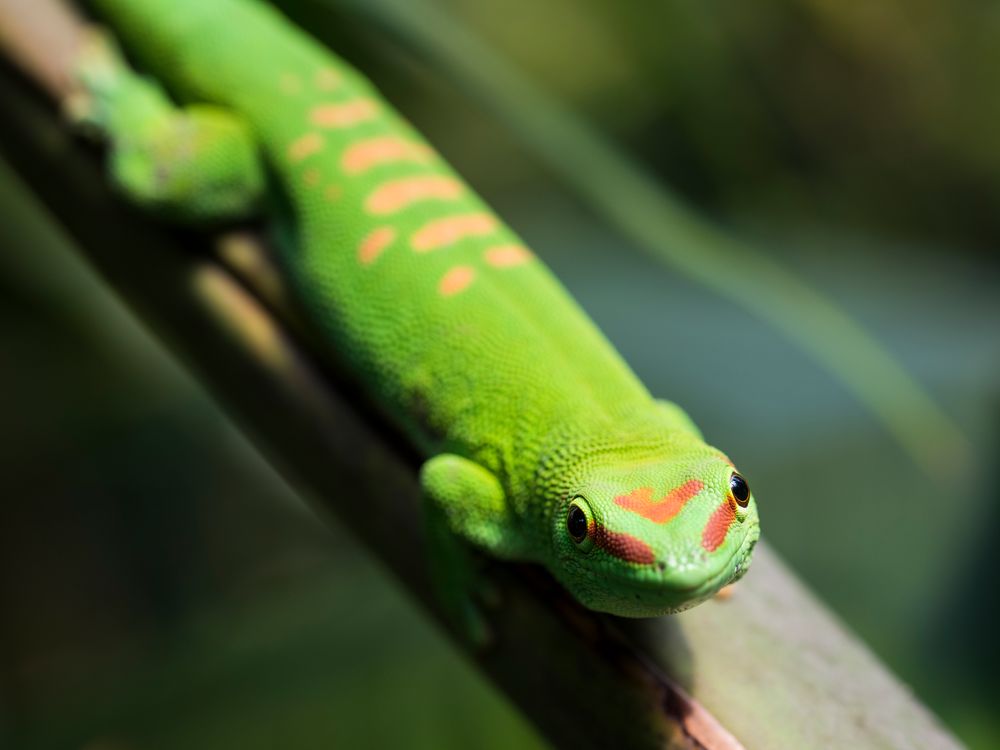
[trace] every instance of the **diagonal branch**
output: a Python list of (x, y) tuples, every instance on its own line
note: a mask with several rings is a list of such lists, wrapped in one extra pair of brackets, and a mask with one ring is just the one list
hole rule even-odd
[[(555, 744), (588, 747), (682, 748), (875, 747), (954, 748), (958, 746), (906, 690), (801, 587), (768, 549), (759, 546), (754, 570), (730, 600), (713, 602), (682, 615), (635, 623), (597, 615), (576, 606), (546, 574), (530, 566), (492, 565), (501, 601), (487, 612), (497, 639), (489, 651), (470, 655)], [(160, 227), (122, 205), (106, 188), (97, 155), (71, 139), (52, 106), (11, 69), (0, 67), (0, 150), (70, 234), (99, 273), (192, 369), (269, 459), (324, 512), (334, 512), (436, 617), (425, 573), (415, 455), (326, 363), (319, 347), (287, 315), (280, 278), (268, 262), (264, 243), (252, 231), (215, 237), (196, 236)], [(31, 0), (31, 13), (20, 0), (0, 0), (0, 42), (52, 99), (63, 94), (77, 21), (69, 14), (41, 29), (35, 8), (61, 9), (54, 0)], [(51, 56), (36, 54), (44, 34), (44, 47), (61, 51)]]

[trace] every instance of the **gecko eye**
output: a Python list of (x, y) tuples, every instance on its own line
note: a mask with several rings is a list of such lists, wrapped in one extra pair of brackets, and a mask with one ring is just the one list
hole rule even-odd
[(745, 479), (739, 473), (733, 473), (729, 481), (730, 493), (739, 505), (744, 508), (748, 506), (750, 497), (750, 489)]
[(589, 520), (588, 515), (581, 498), (577, 498), (571, 504), (567, 514), (566, 524), (567, 530), (571, 538), (578, 544), (582, 543), (587, 537), (589, 529)]

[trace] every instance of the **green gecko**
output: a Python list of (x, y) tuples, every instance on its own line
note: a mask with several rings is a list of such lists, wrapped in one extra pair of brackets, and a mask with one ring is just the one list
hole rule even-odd
[(100, 15), (148, 70), (190, 107), (178, 109), (155, 82), (135, 75), (102, 36), (80, 52), (77, 114), (109, 142), (111, 179), (130, 200), (180, 221), (201, 222), (244, 217), (262, 207), (280, 228), (279, 258), (283, 273), (307, 319), (378, 404), (393, 417), (427, 459), (421, 470), (432, 577), (453, 623), (474, 640), (484, 640), (487, 626), (473, 598), (479, 585), (472, 547), (498, 558), (541, 563), (583, 606), (621, 616), (644, 617), (679, 611), (705, 600), (746, 573), (759, 532), (757, 505), (748, 485), (725, 455), (707, 443), (680, 407), (653, 397), (554, 277), (361, 75), (265, 5), (254, 0), (93, 0)]

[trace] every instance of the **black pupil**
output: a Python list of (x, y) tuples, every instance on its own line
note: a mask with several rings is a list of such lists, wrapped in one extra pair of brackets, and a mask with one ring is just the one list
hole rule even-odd
[(730, 480), (730, 488), (733, 496), (741, 507), (745, 507), (748, 505), (750, 494), (749, 486), (742, 476), (738, 474), (733, 474)]
[(580, 542), (586, 537), (588, 525), (586, 515), (582, 509), (577, 506), (573, 506), (570, 510), (567, 519), (567, 528), (570, 535), (575, 541)]

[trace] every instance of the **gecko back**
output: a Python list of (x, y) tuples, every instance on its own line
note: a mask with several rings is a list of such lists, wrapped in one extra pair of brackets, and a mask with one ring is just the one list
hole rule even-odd
[[(469, 597), (475, 586), (465, 547), (468, 543), (495, 556), (541, 562), (583, 603), (597, 610), (644, 617), (690, 607), (744, 574), (759, 533), (756, 506), (748, 486), (725, 455), (705, 443), (687, 415), (675, 405), (655, 400), (546, 268), (363, 77), (268, 7), (253, 0), (94, 0), (146, 67), (181, 99), (222, 107), (243, 123), (263, 154), (276, 200), (288, 228), (281, 243), (282, 267), (307, 318), (385, 410), (396, 418), (428, 457), (421, 473), (434, 566), (448, 610), (477, 638), (483, 623)], [(214, 176), (208, 195), (225, 194), (233, 159), (198, 135), (183, 120), (152, 130), (148, 152), (157, 157), (166, 146), (174, 162), (203, 151), (208, 168), (191, 174)]]
[(519, 418), (537, 412), (538, 426), (576, 414), (602, 418), (647, 407), (652, 399), (627, 366), (541, 263), (363, 77), (265, 5), (249, 0), (96, 0), (143, 63), (183, 99), (221, 104), (242, 115), (262, 146), (292, 214), (293, 238), (282, 247), (284, 267), (298, 290), (298, 298), (356, 372), (429, 451), (448, 439), (473, 444), (505, 442), (508, 454), (517, 419), (510, 402), (517, 401)]

